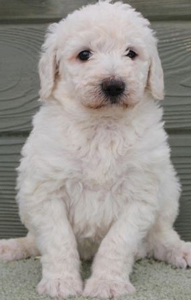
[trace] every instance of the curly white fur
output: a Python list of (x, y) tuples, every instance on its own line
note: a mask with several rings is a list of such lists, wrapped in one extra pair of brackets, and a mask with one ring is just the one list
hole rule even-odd
[[(43, 52), (39, 67), (42, 105), (40, 110), (34, 118), (32, 132), (23, 148), (18, 180), (18, 194), (17, 198), (21, 219), (30, 232), (23, 240), (0, 241), (0, 257), (6, 260), (17, 259), (42, 253), (43, 278), (38, 286), (39, 293), (62, 298), (83, 293), (86, 296), (108, 298), (119, 296), (136, 291), (128, 279), (135, 259), (148, 256), (167, 261), (179, 267), (191, 266), (191, 244), (183, 242), (173, 228), (173, 224), (177, 215), (180, 186), (170, 159), (170, 152), (162, 120), (162, 110), (155, 100), (163, 99), (163, 73), (156, 46), (156, 40), (147, 20), (128, 5), (118, 2), (113, 4), (108, 1), (101, 1), (94, 5), (89, 5), (69, 15), (66, 19), (50, 26), (43, 47)], [(103, 80), (110, 77), (122, 79), (127, 87), (118, 105), (110, 104), (103, 94), (100, 85)], [(80, 266), (80, 258), (89, 259), (95, 256), (91, 276), (87, 281), (84, 290), (79, 272)], [(84, 63), (78, 59), (78, 52), (89, 49), (93, 55)], [(128, 49), (133, 49), (138, 55), (134, 60), (126, 56)]]

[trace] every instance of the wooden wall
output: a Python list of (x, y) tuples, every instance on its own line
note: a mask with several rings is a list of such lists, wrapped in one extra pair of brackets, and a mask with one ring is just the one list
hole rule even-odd
[[(16, 168), (19, 162), (21, 148), (31, 129), (31, 119), (38, 108), (38, 99), (39, 81), (37, 67), (41, 45), (43, 41), (45, 30), (48, 24), (59, 20), (69, 12), (87, 3), (96, 2), (84, 0), (35, 0), (31, 1), (15, 0), (0, 0), (0, 119), (0, 238), (14, 237), (24, 235), (26, 231), (20, 223), (15, 202), (15, 188)], [(170, 136), (169, 140), (172, 147), (172, 159), (179, 174), (183, 189), (181, 200), (180, 214), (176, 224), (177, 229), (184, 239), (191, 240), (191, 0), (185, 0), (140, 0), (129, 0), (130, 3), (150, 19), (159, 39), (159, 50), (165, 74), (166, 96), (164, 103), (164, 118), (166, 122), (166, 129)]]

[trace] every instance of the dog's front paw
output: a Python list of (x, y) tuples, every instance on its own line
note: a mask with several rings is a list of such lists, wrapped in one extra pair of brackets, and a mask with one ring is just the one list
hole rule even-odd
[(127, 294), (131, 294), (135, 292), (135, 288), (134, 287), (129, 281), (118, 280), (112, 279), (114, 280), (101, 279), (93, 278), (93, 277), (88, 280), (87, 280), (85, 288), (83, 294), (83, 296), (88, 297), (95, 298), (93, 297), (102, 298), (112, 298), (122, 296)]
[(70, 296), (77, 296), (82, 294), (82, 290), (83, 286), (82, 282), (80, 279), (52, 278), (43, 278), (40, 282), (37, 287), (37, 290), (40, 295), (48, 295), (51, 297), (55, 297), (64, 299), (69, 297)]

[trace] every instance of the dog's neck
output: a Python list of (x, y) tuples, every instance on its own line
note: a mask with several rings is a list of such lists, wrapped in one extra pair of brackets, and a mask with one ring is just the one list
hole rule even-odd
[[(137, 123), (141, 123), (141, 127), (150, 126), (160, 122), (162, 118), (163, 112), (162, 108), (152, 99), (147, 97), (141, 99), (138, 104), (125, 108), (116, 106), (106, 107), (98, 109), (93, 109), (85, 107), (80, 104), (73, 102), (69, 99), (64, 99), (63, 103), (53, 98), (46, 103), (44, 105), (56, 110), (59, 115), (62, 115), (68, 119), (70, 119), (77, 124), (83, 123), (84, 127), (97, 126), (107, 122), (114, 125), (118, 125), (123, 124), (137, 127), (136, 126)], [(155, 111), (155, 114), (152, 112)]]
[(112, 109), (96, 110), (84, 107), (76, 104), (69, 99), (64, 99), (63, 103), (58, 102), (56, 99), (53, 98), (43, 104), (51, 114), (56, 115), (58, 123), (57, 126), (57, 130), (61, 126), (60, 130), (66, 132), (70, 126), (69, 133), (74, 132), (74, 136), (80, 130), (90, 139), (95, 136), (95, 132), (101, 132), (105, 136), (112, 136), (117, 132), (122, 134), (121, 129), (125, 132), (130, 135), (134, 132), (134, 135), (144, 136), (144, 132), (160, 123), (162, 118), (162, 113), (163, 111), (153, 99), (144, 99), (134, 106), (130, 108), (124, 109), (117, 107), (113, 107)]

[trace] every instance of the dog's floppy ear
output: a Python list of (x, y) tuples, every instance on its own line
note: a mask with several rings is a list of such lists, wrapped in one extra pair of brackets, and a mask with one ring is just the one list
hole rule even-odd
[(163, 71), (161, 63), (157, 49), (156, 42), (156, 41), (151, 49), (151, 60), (149, 72), (148, 77), (148, 87), (154, 99), (162, 100), (164, 97), (164, 82)]
[(49, 98), (54, 88), (55, 83), (55, 79), (57, 71), (56, 54), (56, 36), (55, 32), (58, 24), (57, 25), (56, 23), (49, 26), (48, 29), (46, 36), (45, 42), (42, 47), (42, 55), (39, 64), (39, 68), (40, 84), (41, 88), (40, 91), (40, 95), (41, 99), (46, 100)]

